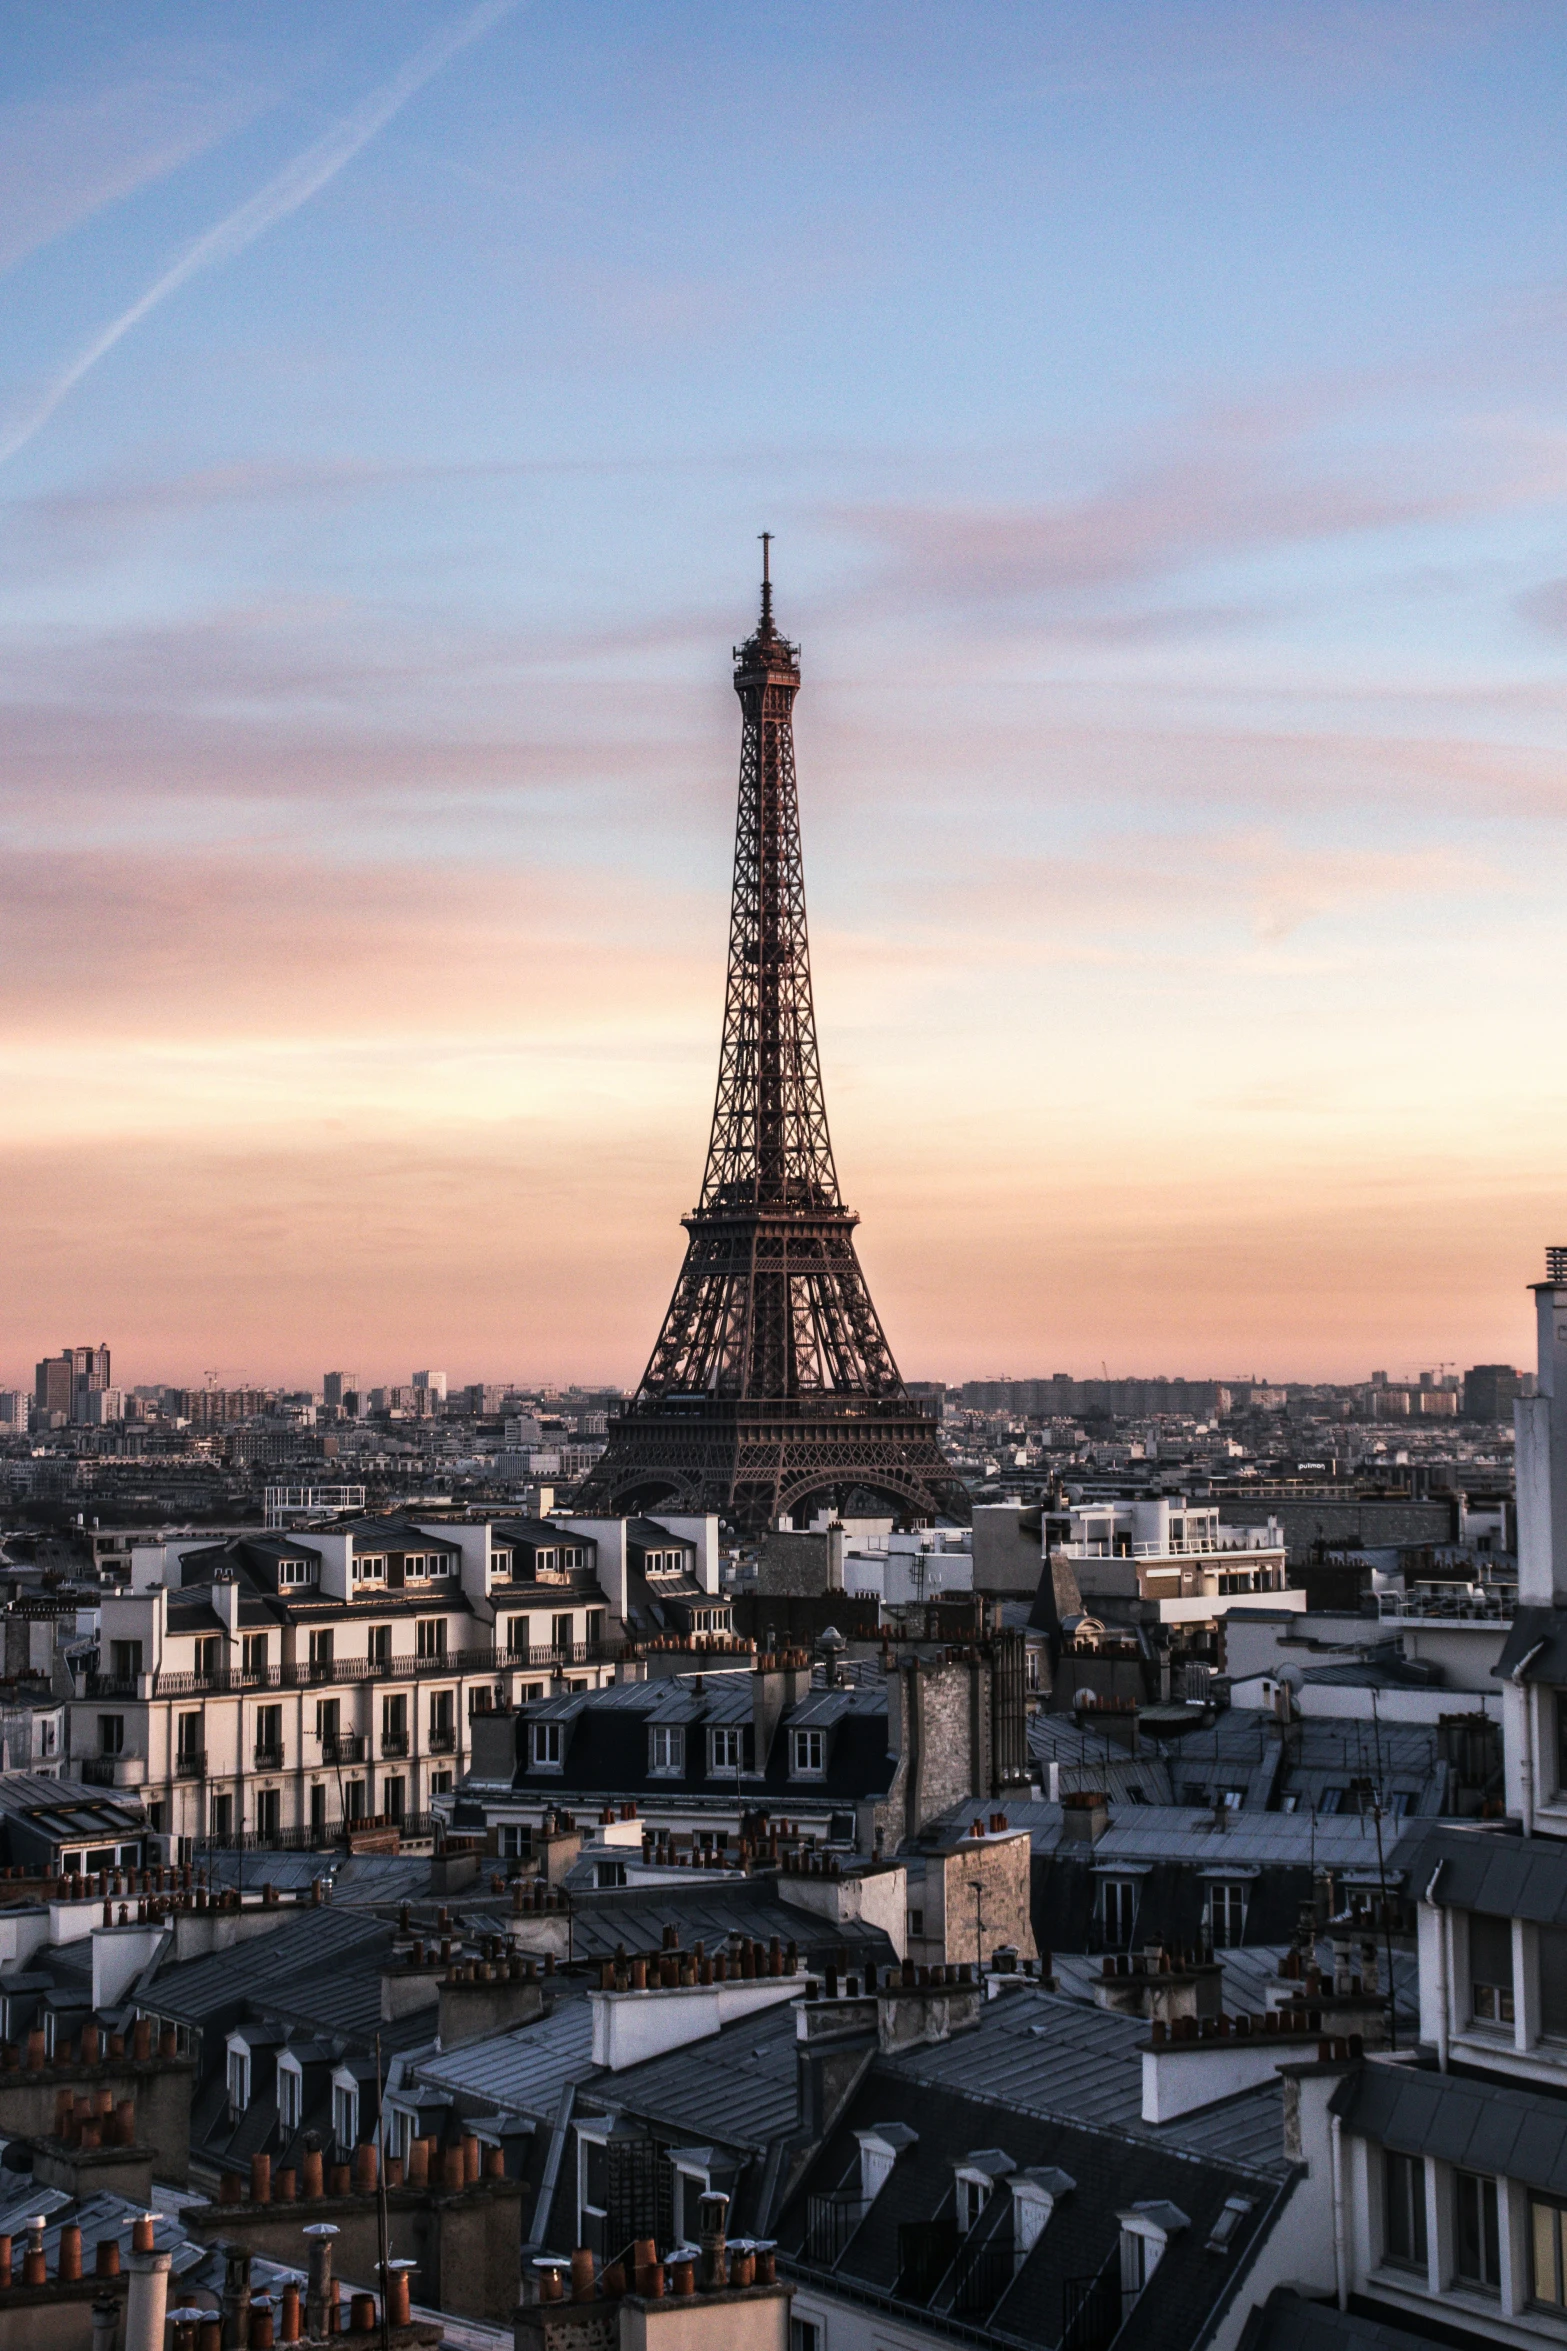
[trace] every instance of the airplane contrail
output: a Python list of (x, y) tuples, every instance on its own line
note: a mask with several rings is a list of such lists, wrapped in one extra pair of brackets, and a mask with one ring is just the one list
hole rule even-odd
[(462, 50), (478, 40), (517, 5), (517, 0), (482, 0), (469, 16), (425, 45), (387, 84), (367, 97), (353, 112), (287, 165), (267, 185), (203, 235), (129, 307), (102, 329), (56, 380), (27, 418), (0, 441), (0, 465), (15, 456), (38, 432), (78, 384), (127, 333), (199, 271), (228, 260), (303, 205), (351, 161), (428, 81)]

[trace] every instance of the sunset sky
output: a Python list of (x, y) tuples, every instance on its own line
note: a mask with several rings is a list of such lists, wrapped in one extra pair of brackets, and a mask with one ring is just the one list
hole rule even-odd
[(728, 656), (754, 615), (758, 530), (772, 528), (780, 623), (803, 644), (797, 739), (818, 1017), (836, 1156), (874, 1294), (909, 1377), (1166, 1372), (1341, 1377), (1524, 1356), (1543, 1243), (1567, 1238), (1567, 201), (1567, 15), (1476, 0), (809, 6), (315, 0), (52, 7), (0, 0), (0, 825), (0, 1385), (64, 1344), (110, 1340), (118, 1379), (318, 1382), (322, 1371), (635, 1381), (675, 1276), (707, 1138), (720, 1016), (739, 723)]

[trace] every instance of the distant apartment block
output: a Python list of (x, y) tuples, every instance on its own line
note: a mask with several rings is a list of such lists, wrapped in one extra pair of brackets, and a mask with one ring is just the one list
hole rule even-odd
[(1487, 1422), (1512, 1423), (1514, 1405), (1525, 1392), (1522, 1376), (1514, 1367), (1500, 1363), (1474, 1366), (1463, 1377), (1463, 1414), (1466, 1419)]

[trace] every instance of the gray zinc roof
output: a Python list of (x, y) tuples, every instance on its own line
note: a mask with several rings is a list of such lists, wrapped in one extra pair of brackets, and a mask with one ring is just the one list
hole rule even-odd
[[(1235, 1947), (1214, 1954), (1222, 1969), (1222, 2004), (1226, 2014), (1263, 2014), (1269, 2005), (1269, 1985), (1277, 1975), (1289, 1946), (1279, 1944)], [(1098, 1954), (1052, 1953), (1051, 1966), (1063, 1996), (1094, 2005), (1094, 1985), (1101, 1979), (1103, 1960)], [(1394, 1951), (1394, 1973), (1399, 2018), (1410, 2022), (1418, 2016), (1418, 1964), (1414, 1954)], [(1319, 1963), (1331, 1979), (1332, 1941), (1324, 1937), (1317, 1945)]]
[(390, 1928), (362, 1912), (311, 1908), (269, 1932), (219, 1952), (161, 1969), (146, 1997), (146, 2005), (160, 2014), (197, 2022), (255, 1998), (273, 2005), (291, 2004), (290, 1995), (309, 1984), (322, 1991), (338, 1969), (363, 1967), (378, 1946), (390, 1949)]
[(591, 2101), (664, 2121), (699, 2141), (712, 2140), (738, 2148), (762, 2149), (776, 2137), (795, 2129), (798, 2117), (796, 2016), (789, 2002), (734, 2023), (716, 2035), (665, 2054), (615, 2075), (600, 2074), (583, 2087)]
[(1142, 2049), (1148, 2036), (1145, 2022), (1085, 2008), (1025, 1985), (988, 2003), (976, 2028), (933, 2046), (913, 2049), (884, 2061), (922, 2081), (990, 2100), (998, 2107), (1116, 2130), (1186, 2152), (1201, 2151), (1271, 2175), (1282, 2171), (1282, 2089), (1273, 2082), (1167, 2125), (1151, 2126), (1142, 2121)]
[[(1377, 1842), (1374, 1820), (1359, 1814), (1324, 1818), (1307, 1813), (1229, 1812), (1220, 1816), (1186, 1807), (1151, 1807), (1119, 1809), (1094, 1849), (1094, 1860), (1182, 1860), (1203, 1867), (1228, 1864), (1238, 1867), (1273, 1865), (1376, 1870)], [(1395, 1874), (1388, 1829), (1384, 1828), (1383, 1849), (1391, 1879)]]
[(417, 2065), (418, 2080), (449, 2095), (462, 2095), (490, 2102), (498, 2108), (538, 2120), (552, 2120), (563, 2090), (591, 2073), (592, 2022), (590, 2004), (584, 1997), (565, 2000), (553, 2013), (515, 2031), (469, 2043), (449, 2052), (439, 2052)]

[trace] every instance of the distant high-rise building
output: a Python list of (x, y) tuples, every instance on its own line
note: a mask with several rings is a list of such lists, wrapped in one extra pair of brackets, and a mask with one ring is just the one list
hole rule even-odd
[(413, 1373), (412, 1384), (416, 1390), (428, 1390), (444, 1402), (447, 1396), (447, 1373), (443, 1370), (417, 1370)]
[(345, 1409), (345, 1397), (359, 1392), (360, 1384), (358, 1375), (350, 1371), (335, 1371), (323, 1374), (323, 1406), (329, 1409)]
[(1491, 1422), (1509, 1422), (1512, 1418), (1513, 1405), (1524, 1391), (1521, 1375), (1514, 1367), (1500, 1364), (1474, 1366), (1463, 1376), (1463, 1414), (1466, 1419)]
[(44, 1359), (35, 1368), (35, 1403), (42, 1416), (63, 1413), (72, 1423), (85, 1424), (89, 1421), (88, 1397), (110, 1386), (110, 1350), (106, 1343), (96, 1348), (89, 1346), (64, 1349), (59, 1357)]

